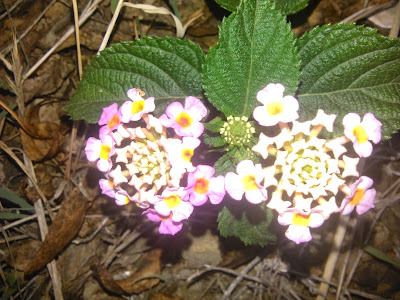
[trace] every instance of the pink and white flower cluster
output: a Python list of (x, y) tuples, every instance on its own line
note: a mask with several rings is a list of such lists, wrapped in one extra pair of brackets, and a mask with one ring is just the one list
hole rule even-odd
[[(174, 102), (167, 107), (165, 114), (158, 118), (151, 114), (155, 108), (154, 97), (143, 99), (144, 93), (138, 89), (129, 89), (127, 95), (130, 99), (119, 108), (116, 103), (104, 108), (98, 124), (102, 126), (99, 132), (99, 139), (92, 137), (88, 139), (85, 150), (88, 161), (97, 162), (97, 168), (106, 176), (99, 183), (102, 193), (115, 199), (116, 204), (123, 205), (133, 202), (145, 210), (143, 214), (147, 216), (149, 220), (160, 223), (159, 232), (163, 234), (175, 234), (182, 229), (182, 221), (188, 219), (192, 213), (195, 206), (203, 205), (209, 199), (212, 204), (217, 204), (221, 202), (225, 194), (224, 179), (222, 175), (214, 177), (215, 170), (211, 166), (203, 165), (193, 166), (191, 160), (195, 150), (200, 144), (199, 138), (204, 131), (204, 127), (201, 121), (207, 114), (207, 110), (200, 100), (191, 96), (186, 98), (184, 107), (180, 102)], [(182, 188), (181, 183), (183, 176), (187, 174), (187, 186)]]
[[(371, 113), (367, 113), (362, 120), (356, 113), (349, 113), (343, 118), (344, 136), (328, 141), (317, 136), (324, 127), (328, 132), (332, 132), (336, 116), (325, 114), (321, 109), (313, 120), (305, 122), (298, 122), (298, 101), (292, 96), (283, 96), (284, 88), (282, 84), (270, 84), (257, 93), (257, 100), (264, 105), (255, 108), (253, 114), (254, 119), (262, 126), (279, 126), (281, 132), (273, 138), (260, 132), (259, 141), (251, 150), (260, 154), (266, 164), (273, 157), (274, 164), (263, 168), (261, 164), (255, 164), (250, 160), (241, 161), (237, 166), (236, 173), (230, 172), (226, 175), (225, 186), (227, 193), (235, 200), (241, 200), (243, 196), (250, 202), (256, 204), (266, 201), (268, 207), (278, 212), (278, 222), (285, 226), (289, 225), (286, 236), (297, 244), (311, 240), (310, 228), (321, 226), (330, 215), (339, 211), (343, 214), (349, 214), (355, 209), (358, 214), (362, 214), (374, 207), (375, 189), (371, 188), (374, 182), (368, 177), (359, 175), (357, 168), (359, 157), (368, 157), (372, 152), (372, 145), (370, 141), (377, 143), (381, 140), (381, 124)], [(354, 157), (344, 145), (351, 141), (358, 157)], [(343, 199), (339, 207), (336, 203)]]

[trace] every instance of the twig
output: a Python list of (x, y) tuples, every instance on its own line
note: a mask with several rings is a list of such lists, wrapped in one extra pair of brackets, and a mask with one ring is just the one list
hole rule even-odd
[(18, 165), (24, 172), (28, 177), (37, 191), (39, 195), (43, 200), (47, 206), (46, 207), (48, 211), (50, 218), (53, 219), (54, 215), (48, 203), (47, 197), (44, 194), (38, 185), (35, 177), (24, 164), (12, 151), (5, 143), (0, 140), (0, 149), (1, 149), (9, 155)]
[(11, 14), (11, 13), (18, 5), (22, 3), (23, 0), (19, 0), (17, 1), (7, 10), (7, 8), (5, 7), (7, 11), (1, 15), (0, 17), (0, 21), (6, 16), (9, 14)]
[[(58, 300), (63, 300), (62, 287), (61, 279), (58, 270), (56, 262), (56, 260), (52, 260), (51, 262), (47, 264), (47, 266), (50, 276), (52, 280), (55, 299)], [(35, 210), (38, 218), (38, 222), (40, 230), (42, 241), (44, 240), (48, 232), (48, 229), (43, 208), (41, 199), (38, 199), (34, 204)]]
[[(397, 197), (393, 199), (388, 201), (387, 201), (386, 205), (377, 213), (373, 222), (370, 227), (369, 231), (365, 239), (364, 244), (367, 244), (374, 230), (375, 226), (377, 222), (380, 218), (387, 207), (391, 205), (395, 202), (399, 200), (399, 198)], [(344, 285), (347, 289), (350, 283), (361, 258), (364, 252), (364, 248), (360, 248), (358, 251), (358, 255), (354, 262), (354, 263), (351, 269)]]
[(97, 53), (98, 54), (105, 48), (111, 35), (113, 29), (117, 20), (122, 7), (124, 2), (124, 0), (119, 0), (119, 1), (115, 10), (113, 16), (111, 20), (104, 36), (101, 44)]
[[(19, 220), (3, 226), (4, 230), (6, 230), (24, 223), (29, 221), (32, 220), (37, 219), (37, 215), (35, 212), (35, 214), (25, 218)], [(52, 211), (55, 211), (60, 209), (61, 205), (58, 206), (53, 208)]]
[(106, 224), (109, 219), (108, 217), (105, 217), (100, 224), (96, 229), (89, 237), (82, 239), (76, 239), (72, 241), (72, 243), (77, 245), (87, 243), (91, 241), (97, 234)]
[(244, 279), (256, 282), (268, 287), (278, 294), (284, 297), (284, 298), (288, 298), (288, 295), (286, 295), (277, 289), (270, 283), (266, 281), (264, 281), (256, 277), (247, 275), (248, 274), (241, 274), (235, 271), (228, 268), (219, 267), (215, 267), (207, 265), (205, 265), (206, 269), (201, 271), (199, 271), (193, 274), (187, 278), (187, 282), (191, 282), (192, 281), (196, 278), (208, 272), (212, 272), (217, 271), (229, 274), (237, 277), (242, 276)]
[[(57, 0), (52, 0), (52, 1), (40, 14), (25, 31), (18, 37), (17, 42), (21, 42), (21, 41), (33, 28), (41, 19), (50, 8)], [(2, 55), (7, 55), (11, 50), (13, 46), (14, 45), (9, 45), (2, 51)]]
[[(26, 79), (36, 71), (41, 65), (69, 36), (74, 32), (74, 28), (72, 25), (63, 36), (54, 45), (42, 58), (24, 74), (23, 78), (24, 80)], [(96, 10), (99, 4), (102, 0), (96, 0), (92, 3), (89, 3), (88, 5), (83, 11), (79, 20), (79, 26), (81, 26)]]
[(372, 6), (364, 8), (346, 18), (341, 21), (344, 23), (349, 23), (354, 22), (372, 15), (377, 12), (392, 7), (395, 2), (396, 1), (392, 1), (380, 5), (378, 6)]
[[(326, 281), (330, 282), (332, 278), (340, 252), (340, 249), (344, 239), (348, 222), (350, 218), (350, 215), (340, 215), (339, 219), (339, 223), (337, 228), (331, 250), (326, 263), (324, 272), (323, 277)], [(329, 285), (323, 282), (322, 281), (319, 288), (324, 296), (318, 295), (316, 300), (321, 300), (325, 299), (328, 291)]]
[(392, 24), (391, 29), (388, 36), (392, 38), (397, 38), (399, 34), (400, 24), (400, 2), (398, 2), (396, 7), (394, 19)]
[(261, 260), (260, 257), (257, 256), (245, 267), (241, 273), (241, 275), (236, 278), (230, 285), (226, 291), (224, 293), (222, 300), (224, 300), (228, 299), (237, 286), (243, 279), (243, 278), (242, 274), (246, 274), (252, 270)]

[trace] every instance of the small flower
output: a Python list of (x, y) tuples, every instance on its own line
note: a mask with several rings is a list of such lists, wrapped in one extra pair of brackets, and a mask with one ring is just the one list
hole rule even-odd
[(204, 204), (209, 197), (211, 204), (219, 204), (222, 200), (225, 194), (224, 181), (224, 177), (220, 175), (216, 177), (213, 177), (215, 171), (213, 167), (205, 165), (198, 165), (195, 171), (188, 174), (188, 185), (185, 189), (186, 194), (185, 198), (189, 198), (190, 203), (195, 206), (199, 206)]
[(244, 160), (239, 163), (236, 168), (238, 175), (232, 172), (227, 172), (225, 179), (225, 188), (227, 192), (233, 199), (237, 200), (241, 200), (244, 193), (246, 198), (250, 203), (257, 204), (267, 200), (267, 190), (259, 183), (264, 179), (264, 174), (260, 164), (255, 165), (251, 160)]
[(106, 195), (112, 198), (116, 197), (115, 196), (115, 193), (113, 181), (109, 179), (100, 179), (99, 182), (99, 184), (102, 194)]
[(161, 234), (167, 234), (174, 235), (179, 232), (182, 228), (183, 226), (181, 222), (176, 222), (172, 220), (172, 214), (166, 217), (157, 213), (157, 211), (153, 209), (148, 209), (142, 213), (144, 214), (142, 215), (146, 215), (149, 220), (155, 222), (162, 222), (160, 223), (159, 232)]
[(375, 117), (372, 113), (365, 114), (363, 119), (360, 123), (360, 116), (354, 113), (349, 113), (343, 118), (344, 132), (345, 136), (353, 142), (354, 149), (357, 154), (361, 157), (367, 157), (371, 155), (373, 149), (372, 144), (368, 141), (373, 141), (375, 144), (380, 142), (381, 138), (381, 128), (382, 124)]
[(374, 201), (376, 194), (376, 189), (370, 189), (373, 184), (373, 180), (366, 176), (361, 176), (360, 179), (355, 182), (350, 188), (351, 192), (351, 196), (345, 198), (342, 203), (340, 209), (342, 214), (346, 215), (351, 213), (356, 206), (356, 212), (360, 215), (364, 213), (374, 207)]
[(121, 115), (118, 109), (118, 105), (119, 104), (115, 103), (107, 107), (103, 108), (103, 112), (98, 123), (100, 125), (105, 125), (100, 128), (100, 132), (99, 134), (100, 138), (101, 138), (108, 134), (113, 130), (117, 128), (121, 123)]
[(85, 152), (88, 160), (92, 162), (98, 160), (97, 164), (97, 168), (102, 172), (106, 172), (110, 169), (112, 165), (109, 158), (114, 154), (114, 143), (113, 139), (109, 136), (105, 136), (102, 141), (95, 138), (91, 137), (87, 140), (87, 143), (85, 148)]
[(251, 149), (255, 152), (258, 152), (264, 158), (262, 159), (267, 159), (269, 153), (268, 152), (268, 147), (272, 147), (271, 146), (274, 142), (274, 138), (271, 138), (262, 133), (260, 133), (259, 139), (258, 143)]
[(275, 125), (280, 122), (286, 123), (291, 122), (295, 120), (299, 117), (297, 112), (299, 108), (298, 101), (292, 96), (287, 96), (283, 97), (284, 87), (282, 84), (276, 83), (278, 84), (271, 83), (257, 93), (257, 100), (263, 104), (263, 106), (256, 107), (253, 112), (254, 118), (258, 121), (260, 125), (265, 126), (271, 126)]
[(182, 175), (186, 170), (189, 172), (193, 172), (194, 168), (191, 162), (191, 159), (194, 153), (194, 149), (200, 145), (200, 140), (196, 138), (190, 137), (183, 137), (182, 140), (178, 139), (172, 139), (165, 143), (165, 148), (168, 155), (168, 159), (171, 164), (173, 169), (172, 172), (182, 172)]
[(204, 127), (200, 120), (204, 118), (207, 114), (207, 110), (200, 100), (192, 96), (190, 96), (185, 98), (185, 107), (183, 107), (181, 103), (177, 102), (172, 103), (166, 108), (166, 113), (159, 118), (163, 126), (173, 128), (176, 134), (180, 136), (194, 137), (197, 138), (203, 133)]
[(287, 238), (293, 241), (297, 244), (310, 241), (312, 238), (309, 227), (313, 228), (321, 226), (324, 222), (324, 218), (321, 214), (316, 212), (312, 212), (307, 215), (302, 214), (300, 211), (294, 208), (295, 209), (289, 209), (282, 214), (278, 216), (278, 222), (282, 225), (289, 225), (288, 229), (287, 229), (285, 234)]
[(121, 121), (124, 123), (128, 123), (131, 121), (137, 121), (142, 118), (143, 114), (148, 113), (154, 111), (155, 107), (154, 101), (154, 97), (151, 97), (145, 100), (141, 97), (142, 95), (141, 91), (137, 89), (130, 89), (127, 93), (128, 97), (133, 101), (127, 101), (122, 105), (120, 109), (121, 117)]
[(333, 125), (336, 118), (336, 115), (332, 114), (331, 115), (325, 114), (323, 110), (321, 109), (319, 109), (315, 118), (311, 121), (311, 125), (317, 126), (320, 125), (324, 126), (328, 132), (333, 132)]
[(130, 199), (127, 195), (127, 194), (121, 191), (117, 191), (119, 192), (116, 192), (114, 198), (115, 198), (115, 202), (118, 206), (122, 206), (128, 204), (130, 201)]
[(188, 219), (193, 211), (193, 206), (188, 202), (182, 200), (183, 192), (183, 188), (176, 189), (174, 188), (169, 188), (164, 190), (161, 196), (156, 196), (160, 201), (154, 204), (155, 209), (160, 215), (168, 217), (172, 213), (171, 219), (175, 222), (180, 222), (185, 219)]

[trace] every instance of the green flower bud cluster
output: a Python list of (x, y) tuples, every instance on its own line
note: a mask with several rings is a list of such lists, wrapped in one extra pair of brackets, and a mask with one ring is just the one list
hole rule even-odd
[(255, 132), (255, 128), (252, 126), (247, 117), (236, 117), (230, 116), (227, 118), (227, 122), (224, 122), (223, 127), (220, 128), (221, 137), (231, 145), (237, 146), (244, 145), (250, 143), (252, 137)]

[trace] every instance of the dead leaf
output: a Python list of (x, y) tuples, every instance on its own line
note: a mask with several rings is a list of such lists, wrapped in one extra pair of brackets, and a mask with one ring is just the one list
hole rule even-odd
[[(97, 278), (104, 288), (113, 293), (121, 295), (125, 295), (138, 294), (153, 287), (159, 283), (160, 279), (156, 277), (161, 271), (161, 255), (162, 251), (159, 249), (154, 249), (146, 254), (141, 261), (138, 269), (131, 277), (121, 280), (113, 280), (111, 275), (105, 267), (100, 265), (98, 260), (93, 261), (91, 267), (95, 277)], [(155, 278), (150, 278), (154, 275)]]
[(38, 139), (31, 136), (21, 129), (21, 141), (24, 151), (32, 161), (40, 161), (44, 159), (49, 159), (55, 156), (58, 152), (62, 142), (65, 133), (61, 126), (53, 122), (41, 122), (39, 115), (40, 106), (35, 104), (28, 112), (25, 118), (24, 122), (31, 132), (38, 136), (46, 138), (47, 139)]
[(27, 267), (28, 262), (33, 256), (36, 250), (40, 247), (41, 243), (40, 241), (32, 239), (27, 239), (29, 240), (13, 243), (10, 252), (5, 255), (4, 260), (11, 266), (18, 270), (22, 270)]
[(56, 257), (57, 254), (72, 240), (79, 230), (83, 222), (89, 204), (87, 200), (83, 197), (78, 188), (74, 188), (68, 196), (62, 203), (61, 207), (54, 220), (45, 239), (33, 258), (29, 262), (28, 266), (24, 270), (25, 274), (30, 274), (40, 269)]

